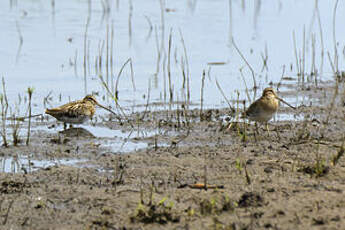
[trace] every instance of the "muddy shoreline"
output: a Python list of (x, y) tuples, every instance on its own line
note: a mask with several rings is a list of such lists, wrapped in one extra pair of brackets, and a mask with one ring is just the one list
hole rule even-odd
[[(203, 122), (198, 117), (200, 113), (197, 109), (189, 111), (189, 121), (184, 120), (182, 111), (179, 125), (176, 116), (172, 121), (165, 120), (167, 111), (155, 112), (146, 116), (139, 125), (141, 133), (156, 130), (153, 135), (133, 137), (130, 141), (147, 143), (147, 148), (125, 153), (114, 152), (93, 136), (81, 129), (61, 133), (36, 130), (32, 133), (31, 145), (27, 147), (21, 144), (17, 147), (1, 148), (1, 157), (31, 157), (36, 160), (51, 159), (57, 163), (32, 170), (21, 169), (16, 173), (0, 173), (0, 217), (1, 229), (205, 229), (345, 229), (345, 165), (344, 150), (345, 108), (340, 95), (333, 107), (328, 104), (313, 106), (304, 106), (295, 111), (289, 108), (281, 108), (280, 112), (304, 115), (301, 121), (291, 121), (271, 122), (270, 135), (260, 126), (259, 134), (254, 136), (254, 126), (240, 122), (232, 122), (231, 128), (224, 118), (229, 115), (229, 109), (204, 110)], [(101, 125), (113, 129), (130, 130), (130, 126), (125, 123), (121, 125), (105, 119)], [(217, 185), (218, 189), (192, 189), (191, 184), (204, 183), (210, 186)], [(70, 165), (58, 162), (62, 159), (72, 159), (81, 161)], [(313, 96), (322, 98), (325, 93), (314, 89)], [(109, 141), (124, 141), (119, 139), (108, 137)], [(133, 122), (139, 114), (132, 114)], [(52, 121), (47, 122), (46, 126), (53, 125)], [(326, 93), (332, 95), (331, 87)]]

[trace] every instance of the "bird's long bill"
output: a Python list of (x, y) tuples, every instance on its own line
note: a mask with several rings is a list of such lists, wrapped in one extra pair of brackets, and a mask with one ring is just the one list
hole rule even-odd
[(115, 112), (104, 106), (98, 103), (97, 102), (97, 106), (98, 106), (102, 108), (115, 115), (118, 116)]
[(278, 97), (276, 98), (285, 104), (293, 109), (296, 109), (296, 107), (292, 106), (292, 105), (285, 101), (281, 98)]

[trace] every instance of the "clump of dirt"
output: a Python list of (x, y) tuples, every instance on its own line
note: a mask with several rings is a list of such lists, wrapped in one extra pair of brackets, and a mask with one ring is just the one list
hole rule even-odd
[(145, 223), (151, 223), (166, 224), (170, 222), (176, 223), (180, 221), (180, 219), (179, 215), (173, 212), (172, 208), (173, 208), (171, 203), (170, 206), (165, 205), (161, 200), (158, 204), (152, 204), (148, 206), (145, 206), (140, 204), (135, 211), (130, 217), (131, 222), (134, 223), (138, 222)]
[(3, 194), (10, 194), (19, 193), (23, 192), (23, 191), (25, 187), (27, 187), (31, 186), (27, 184), (19, 181), (10, 180), (6, 181), (6, 180), (2, 182), (0, 186), (0, 193)]
[(327, 166), (321, 165), (321, 163), (316, 164), (318, 165), (313, 166), (307, 165), (302, 167), (297, 170), (298, 172), (302, 172), (308, 174), (312, 176), (314, 175), (318, 177), (324, 176), (325, 175), (329, 172), (330, 168), (331, 167)]
[(238, 206), (242, 208), (251, 207), (260, 207), (264, 205), (264, 201), (263, 197), (259, 194), (255, 192), (245, 192), (241, 197), (239, 201), (238, 202)]
[(199, 210), (201, 215), (210, 215), (215, 214), (219, 215), (223, 212), (227, 212), (234, 211), (236, 206), (234, 201), (233, 201), (226, 195), (222, 195), (222, 196), (207, 198), (201, 198), (201, 200), (199, 204)]

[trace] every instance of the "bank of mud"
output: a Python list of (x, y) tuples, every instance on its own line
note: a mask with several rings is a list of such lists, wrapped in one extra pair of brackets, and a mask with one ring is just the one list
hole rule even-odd
[[(33, 132), (32, 141), (29, 147), (24, 146), (1, 148), (1, 155), (8, 157), (16, 155), (23, 156), (30, 154), (36, 159), (82, 159), (81, 163), (70, 165), (57, 164), (31, 171), (21, 170), (17, 173), (0, 173), (0, 222), (3, 229), (206, 229), (345, 229), (345, 163), (344, 150), (345, 108), (339, 95), (340, 100), (335, 100), (334, 107), (329, 104), (298, 107), (297, 111), (287, 108), (281, 108), (280, 112), (302, 115), (303, 119), (296, 121), (271, 122), (269, 136), (262, 126), (255, 136), (255, 126), (225, 119), (230, 113), (230, 109), (204, 110), (203, 122), (198, 118), (199, 110), (188, 111), (188, 122), (181, 117), (181, 123), (177, 125), (178, 119), (167, 120), (167, 111), (148, 113), (140, 124), (140, 131), (159, 129), (154, 135), (131, 141), (144, 141), (149, 147), (133, 152), (121, 153), (113, 152), (100, 144), (97, 138), (81, 133), (58, 133), (39, 131)], [(101, 124), (116, 129), (131, 129), (126, 121), (121, 125), (106, 120)], [(205, 184), (209, 186), (219, 186), (219, 188), (200, 189), (190, 188), (196, 184)], [(332, 95), (332, 88), (327, 94)]]

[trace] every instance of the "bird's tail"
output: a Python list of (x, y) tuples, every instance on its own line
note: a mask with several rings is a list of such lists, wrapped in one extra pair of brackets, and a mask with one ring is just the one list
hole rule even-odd
[(55, 109), (46, 109), (45, 112), (47, 114), (52, 115), (57, 113), (59, 111)]

